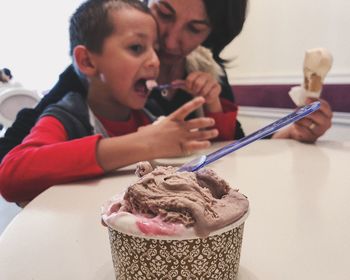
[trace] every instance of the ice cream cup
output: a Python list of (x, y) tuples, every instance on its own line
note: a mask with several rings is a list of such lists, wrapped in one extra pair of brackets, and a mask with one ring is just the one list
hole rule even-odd
[(236, 279), (238, 273), (244, 226), (245, 221), (248, 215), (248, 211), (244, 216), (234, 223), (212, 233), (207, 238), (200, 238), (196, 236), (191, 236), (184, 238), (164, 236), (160, 237), (150, 236), (131, 235), (108, 227), (112, 256), (116, 279), (121, 280), (133, 280), (152, 279), (156, 280), (167, 279), (167, 280), (174, 279), (178, 280), (187, 279), (218, 279), (222, 280), (227, 279)]

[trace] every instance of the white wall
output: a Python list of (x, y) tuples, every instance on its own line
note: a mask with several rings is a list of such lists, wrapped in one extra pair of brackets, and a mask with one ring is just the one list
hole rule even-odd
[(11, 70), (16, 81), (20, 82), (24, 86), (29, 89), (41, 91), (49, 89), (56, 81), (59, 75), (70, 62), (68, 32), (69, 17), (83, 0), (63, 0), (55, 1), (51, 0), (47, 1), (40, 0), (20, 1), (16, 1), (0, 0), (0, 24), (1, 28), (0, 35), (0, 68), (6, 67)]
[(250, 0), (250, 9), (245, 26), (241, 35), (224, 50), (224, 58), (236, 58), (232, 64), (232, 68), (227, 71), (232, 84), (244, 84), (291, 83), (301, 83), (302, 75), (302, 66), (305, 50), (316, 47), (327, 47), (334, 56), (334, 64), (326, 79), (325, 83), (350, 83), (350, 0)]
[[(250, 0), (250, 10), (246, 24), (242, 33), (224, 52), (226, 57), (237, 57), (228, 73), (231, 82), (235, 84), (244, 83), (284, 83), (288, 82), (297, 83), (301, 82), (301, 67), (305, 49), (321, 46), (329, 48), (334, 56), (334, 66), (325, 82), (343, 82), (350, 83), (350, 0)], [(44, 0), (16, 1), (0, 0), (0, 24), (1, 28), (0, 59), (0, 68), (7, 67), (11, 69), (15, 78), (27, 88), (41, 91), (49, 89), (56, 82), (58, 75), (70, 62), (68, 54), (68, 23), (70, 15), (83, 0), (42, 1)]]

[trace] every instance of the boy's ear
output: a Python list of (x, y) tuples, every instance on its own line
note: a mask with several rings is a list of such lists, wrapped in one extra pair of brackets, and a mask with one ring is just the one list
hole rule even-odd
[(73, 54), (75, 62), (81, 72), (87, 76), (92, 76), (96, 75), (97, 71), (97, 70), (91, 58), (91, 54), (90, 53), (85, 46), (81, 45), (79, 45), (74, 48)]

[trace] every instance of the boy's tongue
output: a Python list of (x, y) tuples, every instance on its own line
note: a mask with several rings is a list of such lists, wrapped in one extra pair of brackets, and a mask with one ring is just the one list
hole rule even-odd
[(142, 80), (138, 80), (135, 85), (135, 90), (144, 94), (145, 95), (146, 95), (148, 91), (145, 84), (145, 80), (141, 79)]

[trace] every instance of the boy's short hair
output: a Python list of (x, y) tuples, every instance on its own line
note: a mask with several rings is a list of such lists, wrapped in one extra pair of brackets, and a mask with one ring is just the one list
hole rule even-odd
[(145, 4), (139, 0), (88, 0), (81, 4), (71, 17), (69, 30), (70, 38), (70, 54), (72, 57), (74, 48), (78, 45), (84, 45), (89, 50), (96, 53), (101, 53), (104, 40), (114, 32), (114, 27), (110, 19), (109, 12), (113, 10), (119, 10), (123, 8), (133, 8), (152, 16), (150, 9)]

